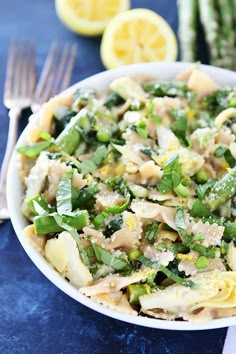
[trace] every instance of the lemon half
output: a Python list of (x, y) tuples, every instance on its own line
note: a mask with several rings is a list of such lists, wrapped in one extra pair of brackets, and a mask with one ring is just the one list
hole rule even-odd
[(116, 15), (108, 24), (103, 35), (101, 46), (101, 56), (104, 66), (109, 69), (124, 65), (142, 62), (169, 61), (175, 61), (177, 57), (177, 42), (176, 37), (172, 29), (164, 19), (156, 13), (150, 10), (144, 9), (134, 9)]
[(55, 6), (57, 14), (60, 19), (68, 28), (77, 33), (89, 36), (98, 35), (102, 34), (107, 24), (112, 17), (130, 8), (130, 0), (55, 0)]

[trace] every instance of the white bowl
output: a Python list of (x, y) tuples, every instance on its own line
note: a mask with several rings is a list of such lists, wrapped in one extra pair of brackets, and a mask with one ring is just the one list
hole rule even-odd
[[(80, 293), (78, 289), (73, 286), (57, 273), (38, 251), (32, 247), (22, 233), (23, 229), (28, 223), (21, 212), (21, 206), (23, 193), (17, 170), (17, 155), (14, 151), (9, 167), (7, 183), (7, 200), (13, 226), (21, 244), (33, 262), (50, 281), (64, 292), (82, 304), (94, 310), (110, 317), (118, 319), (127, 322), (148, 327), (175, 330), (198, 330), (218, 328), (236, 325), (236, 317), (217, 319), (202, 323), (192, 323), (181, 321), (170, 321), (153, 319), (146, 317), (139, 317), (117, 312), (106, 308), (94, 302)], [(145, 75), (167, 80), (174, 79), (176, 75), (191, 65), (186, 63), (146, 63), (142, 64), (137, 64), (103, 72), (88, 78), (74, 85), (67, 90), (74, 90), (80, 87), (90, 87), (99, 90), (106, 90), (111, 81), (118, 77), (126, 75)], [(236, 73), (219, 68), (202, 65), (201, 67), (202, 71), (208, 74), (218, 85), (223, 86), (236, 83)], [(38, 115), (36, 114), (22, 133), (18, 141), (17, 145), (23, 145), (27, 129), (29, 125), (33, 124)]]

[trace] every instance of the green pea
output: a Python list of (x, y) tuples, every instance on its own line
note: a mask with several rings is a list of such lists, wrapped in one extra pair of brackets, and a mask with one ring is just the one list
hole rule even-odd
[(99, 130), (96, 135), (97, 140), (103, 143), (106, 143), (110, 141), (111, 135), (109, 131), (105, 130)]
[(203, 170), (199, 170), (195, 175), (195, 181), (199, 184), (203, 184), (207, 182), (209, 178), (208, 174), (207, 172)]
[(188, 187), (191, 183), (191, 178), (188, 176), (184, 176), (182, 180), (181, 181), (182, 185), (186, 187)]
[(142, 252), (140, 250), (136, 249), (131, 249), (130, 251), (129, 249), (128, 256), (129, 261), (136, 261), (142, 254)]

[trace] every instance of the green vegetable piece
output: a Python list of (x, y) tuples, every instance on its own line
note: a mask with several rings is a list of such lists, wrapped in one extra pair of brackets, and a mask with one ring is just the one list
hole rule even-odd
[(185, 254), (189, 252), (189, 248), (186, 246), (181, 242), (169, 243), (171, 242), (160, 242), (155, 246), (156, 250), (160, 251), (163, 250), (168, 250), (176, 254), (180, 253)]
[(73, 170), (69, 170), (64, 176), (63, 175), (59, 182), (56, 195), (56, 200), (57, 210), (58, 214), (62, 214), (73, 211), (72, 210), (72, 184)]
[(214, 156), (219, 157), (224, 157), (226, 161), (229, 165), (232, 168), (236, 166), (236, 161), (232, 155), (228, 147), (224, 146), (220, 146), (215, 150), (214, 155)]
[(205, 239), (204, 235), (202, 235), (204, 234), (200, 232), (200, 233), (195, 234), (192, 239), (195, 241), (201, 241)]
[(231, 107), (236, 108), (236, 92), (235, 92), (231, 94), (230, 94), (228, 98), (229, 98), (228, 107)]
[(182, 184), (180, 183), (181, 184), (177, 185), (178, 186), (174, 188), (174, 190), (177, 194), (178, 195), (181, 197), (185, 197), (184, 198), (188, 196), (190, 193), (189, 189)]
[(149, 102), (148, 110), (147, 114), (148, 118), (152, 119), (156, 124), (160, 124), (161, 122), (161, 117), (158, 115), (154, 113), (154, 102), (152, 98)]
[(186, 187), (190, 186), (192, 181), (191, 182), (191, 178), (188, 176), (184, 176), (181, 180), (181, 184)]
[(89, 103), (94, 99), (96, 95), (94, 90), (89, 88), (79, 88), (79, 89), (75, 91), (74, 95), (76, 102), (77, 106), (79, 104), (85, 105)]
[(134, 197), (141, 198), (145, 198), (143, 199), (147, 198), (148, 194), (148, 190), (146, 188), (139, 185), (133, 184), (128, 185), (129, 189)]
[(219, 208), (222, 205), (229, 199), (236, 194), (236, 167), (226, 174), (212, 186), (207, 194), (204, 199), (203, 202), (207, 207), (212, 212)]
[(132, 98), (134, 99), (131, 99), (130, 106), (130, 110), (133, 111), (137, 111), (141, 110), (144, 106), (144, 103), (140, 100), (136, 98)]
[(56, 144), (64, 151), (70, 155), (72, 155), (78, 146), (80, 142), (80, 133), (78, 129), (80, 126), (81, 119), (87, 114), (87, 110), (83, 109), (75, 116), (73, 117), (72, 118), (69, 123), (65, 128), (58, 136), (55, 141)]
[(41, 131), (39, 135), (41, 139), (45, 140), (46, 141), (52, 140), (50, 139), (52, 138), (51, 134), (45, 131)]
[(163, 174), (161, 182), (157, 185), (157, 188), (160, 192), (165, 193), (169, 192), (171, 189), (177, 187), (180, 183), (182, 174), (182, 170), (180, 165), (179, 162), (179, 156), (178, 154), (174, 154), (166, 163), (163, 168)]
[(175, 220), (177, 229), (182, 230), (186, 230), (186, 227), (184, 215), (184, 208), (180, 206), (177, 206), (176, 209), (176, 216)]
[(33, 144), (29, 144), (21, 146), (16, 149), (17, 152), (30, 158), (33, 158), (39, 156), (41, 152), (47, 149), (52, 146), (53, 143), (50, 141), (41, 141), (43, 142), (38, 142)]
[(78, 208), (85, 207), (87, 203), (93, 196), (99, 192), (98, 184), (96, 183), (94, 183), (90, 185), (86, 187), (85, 187), (79, 191), (78, 190), (78, 195), (73, 198), (73, 203), (72, 201), (73, 207), (73, 209)]
[(103, 234), (106, 236), (104, 237), (109, 237), (115, 232), (121, 229), (123, 225), (123, 219), (122, 215), (115, 215), (113, 219), (107, 224), (105, 230), (104, 229)]
[(83, 162), (79, 164), (79, 168), (80, 172), (84, 175), (92, 172), (97, 168), (108, 155), (109, 153), (108, 149), (103, 145), (101, 146), (99, 146), (93, 155), (89, 160), (83, 161)]
[(184, 279), (180, 277), (172, 272), (166, 267), (158, 263), (154, 262), (151, 261), (151, 260), (144, 256), (142, 256), (137, 259), (141, 262), (141, 263), (151, 268), (154, 268), (159, 270), (164, 273), (167, 277), (171, 279), (177, 283), (181, 285), (193, 288), (199, 288), (199, 286), (200, 285), (196, 284), (190, 280)]
[(100, 142), (104, 143), (108, 143), (110, 141), (111, 135), (109, 131), (105, 130), (99, 130), (96, 135), (97, 140)]
[(130, 262), (136, 261), (142, 254), (142, 252), (138, 249), (130, 249), (128, 252), (128, 258)]
[[(63, 229), (55, 220), (55, 217), (60, 215), (53, 213), (52, 214), (46, 215), (40, 215), (35, 217), (34, 220), (35, 231), (37, 235), (56, 233), (64, 230)], [(88, 225), (89, 219), (87, 210), (79, 210), (81, 211), (76, 211), (72, 213), (61, 215), (61, 219), (63, 223), (68, 225), (75, 229), (80, 230), (84, 227)]]
[(199, 170), (195, 175), (194, 177), (196, 182), (196, 183), (201, 184), (203, 184), (207, 182), (209, 178), (209, 176), (207, 172), (203, 170)]
[(127, 290), (128, 295), (129, 299), (129, 302), (133, 305), (139, 304), (139, 297), (143, 295), (151, 292), (151, 289), (149, 285), (147, 284), (130, 284), (132, 285), (128, 285)]
[(231, 153), (229, 149), (225, 152), (224, 156), (227, 163), (229, 164), (230, 168), (232, 168), (236, 167), (236, 161), (232, 154)]
[(104, 104), (105, 107), (109, 109), (111, 109), (111, 108), (119, 105), (124, 103), (125, 101), (121, 96), (114, 92), (112, 92), (108, 97), (105, 103)]
[(54, 207), (44, 199), (41, 195), (38, 194), (36, 195), (27, 201), (27, 205), (30, 211), (32, 216), (35, 216), (39, 214), (37, 211), (37, 206), (40, 206), (45, 212), (46, 213), (52, 213), (56, 211), (55, 207)]
[(223, 157), (225, 153), (228, 149), (228, 147), (224, 146), (220, 146), (215, 150), (214, 155), (216, 157)]
[(209, 261), (207, 257), (203, 256), (199, 256), (196, 261), (195, 264), (198, 269), (204, 269), (208, 267), (209, 265)]
[(190, 215), (193, 217), (201, 218), (203, 217), (207, 217), (211, 216), (211, 214), (205, 205), (198, 199), (194, 202), (194, 203), (191, 210), (190, 211)]
[(236, 222), (226, 222), (225, 224), (224, 222), (224, 227), (225, 227), (224, 231), (223, 238), (230, 241), (231, 240), (232, 240), (236, 241)]
[(220, 251), (223, 256), (226, 255), (227, 255), (229, 247), (228, 243), (227, 243), (223, 240), (222, 240), (220, 248)]
[(186, 97), (188, 90), (188, 88), (186, 84), (181, 82), (165, 81), (150, 81), (152, 82), (147, 82), (143, 84), (143, 87), (144, 91), (154, 96), (161, 97), (167, 96), (171, 97), (175, 97), (177, 96), (182, 97)]
[(125, 269), (128, 265), (128, 263), (121, 259), (117, 257), (116, 257), (101, 247), (94, 243), (92, 244), (95, 254), (95, 255), (98, 261), (109, 266), (113, 267), (115, 270), (120, 271)]
[(148, 131), (146, 127), (146, 123), (145, 121), (141, 121), (141, 122), (134, 126), (134, 128), (140, 137), (144, 138), (145, 140), (148, 136)]
[(200, 200), (204, 199), (205, 196), (207, 192), (216, 182), (216, 180), (211, 180), (203, 184), (198, 186), (196, 189), (196, 193), (198, 197)]
[(145, 236), (150, 243), (153, 244), (155, 241), (157, 237), (159, 224), (155, 221), (145, 226), (144, 231)]
[(187, 127), (187, 114), (185, 110), (171, 110), (171, 113), (174, 118), (175, 118), (175, 122), (173, 123), (171, 128), (172, 130), (179, 139), (181, 139), (185, 140), (185, 138)]

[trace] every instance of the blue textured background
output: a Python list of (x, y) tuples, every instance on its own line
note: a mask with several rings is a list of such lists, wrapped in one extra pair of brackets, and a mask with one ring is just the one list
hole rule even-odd
[[(119, 353), (192, 354), (217, 354), (222, 352), (226, 329), (213, 330), (209, 331), (179, 332), (149, 329), (128, 324), (108, 318), (85, 307), (76, 302), (60, 291), (46, 279), (32, 263), (20, 245), (10, 222), (0, 225), (0, 353), (8, 354), (21, 353), (66, 353)], [(54, 5), (52, 0), (0, 0), (0, 94), (2, 98), (8, 47), (10, 40), (14, 38), (31, 39), (35, 40), (37, 45), (37, 68), (39, 74), (52, 40), (57, 39), (78, 42), (78, 53), (72, 81), (75, 82), (97, 72), (104, 70), (99, 55), (100, 38), (86, 38), (77, 36), (66, 29), (58, 20), (54, 11)], [(176, 0), (132, 0), (133, 7), (147, 7), (156, 11), (165, 17), (176, 33), (177, 27)], [(7, 111), (0, 101), (0, 165), (2, 160), (6, 141), (8, 122)], [(27, 119), (27, 112), (20, 121), (20, 130), (25, 126)]]

